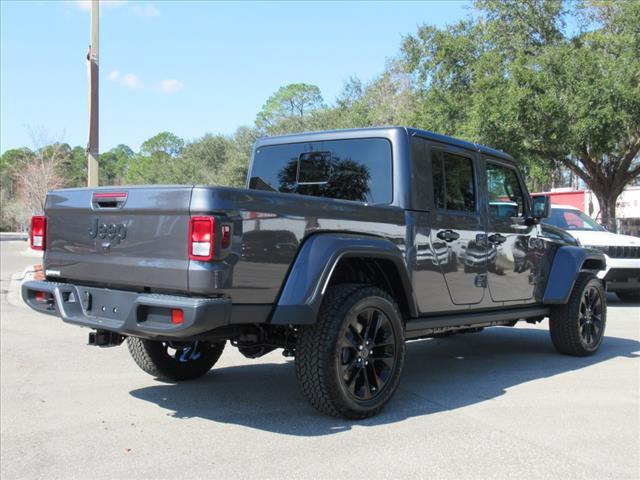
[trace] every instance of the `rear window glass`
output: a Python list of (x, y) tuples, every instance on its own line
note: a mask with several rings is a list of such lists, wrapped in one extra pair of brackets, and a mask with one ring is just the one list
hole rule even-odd
[(468, 158), (447, 152), (435, 152), (432, 161), (433, 187), (434, 191), (434, 200), (436, 208), (464, 212), (475, 212), (475, 191), (472, 160)]
[(255, 152), (250, 180), (250, 188), (357, 201), (373, 204), (386, 204), (392, 202), (392, 159), (390, 142), (386, 139), (375, 138), (371, 139), (356, 139), (276, 145), (260, 147)]

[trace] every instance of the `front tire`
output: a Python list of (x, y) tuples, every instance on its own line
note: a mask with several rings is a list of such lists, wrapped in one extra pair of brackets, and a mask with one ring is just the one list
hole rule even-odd
[(640, 303), (640, 293), (631, 291), (627, 291), (629, 292), (615, 292), (616, 295), (620, 301), (627, 303)]
[(127, 337), (127, 344), (130, 354), (138, 366), (147, 373), (161, 380), (176, 381), (191, 380), (205, 375), (219, 359), (224, 349), (225, 342), (215, 343), (196, 341), (192, 342), (167, 342), (144, 339), (133, 337)]
[(379, 413), (389, 401), (397, 388), (404, 363), (405, 353), (404, 331), (401, 314), (396, 304), (389, 294), (378, 288), (361, 285), (341, 284), (330, 289), (324, 298), (316, 323), (301, 330), (296, 349), (296, 374), (302, 393), (315, 408), (325, 414), (353, 419), (367, 418)]
[(567, 304), (553, 308), (550, 317), (550, 332), (552, 341), (556, 349), (561, 353), (576, 356), (589, 356), (597, 351), (603, 339), (606, 323), (606, 295), (602, 283), (595, 275), (588, 273), (581, 273), (577, 279)]

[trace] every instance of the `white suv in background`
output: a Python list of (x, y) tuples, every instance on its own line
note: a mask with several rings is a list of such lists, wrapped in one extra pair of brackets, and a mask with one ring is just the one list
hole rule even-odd
[(576, 207), (565, 205), (552, 205), (550, 215), (542, 222), (564, 229), (578, 241), (581, 246), (602, 251), (606, 257), (606, 270), (598, 271), (598, 277), (606, 281), (607, 290), (615, 293), (622, 302), (640, 302), (640, 238), (632, 236), (612, 233), (608, 231)]

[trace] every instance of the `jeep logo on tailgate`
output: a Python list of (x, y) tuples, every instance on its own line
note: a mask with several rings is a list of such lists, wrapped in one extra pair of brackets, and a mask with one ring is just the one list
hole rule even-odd
[(89, 236), (93, 239), (97, 237), (104, 239), (115, 240), (115, 244), (119, 244), (121, 240), (125, 239), (127, 231), (126, 225), (122, 223), (118, 224), (113, 223), (111, 224), (101, 223), (97, 217), (93, 222), (91, 227), (89, 230)]

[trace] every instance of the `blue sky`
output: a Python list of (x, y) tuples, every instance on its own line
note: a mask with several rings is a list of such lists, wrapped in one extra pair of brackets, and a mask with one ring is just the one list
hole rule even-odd
[[(251, 124), (266, 99), (280, 87), (289, 83), (302, 82), (319, 85), (326, 103), (332, 103), (347, 79), (354, 75), (367, 82), (381, 72), (387, 59), (397, 54), (403, 36), (413, 32), (423, 23), (442, 26), (460, 19), (470, 13), (467, 1), (420, 2), (221, 2), (115, 1), (102, 6), (100, 32), (100, 150), (105, 151), (122, 142), (136, 149), (144, 140), (161, 131), (168, 130), (188, 140), (209, 133), (233, 133), (238, 126)], [(61, 139), (73, 145), (85, 145), (87, 140), (87, 78), (85, 56), (89, 40), (89, 12), (87, 3), (71, 1), (2, 1), (0, 5), (1, 64), (0, 73), (0, 151), (20, 146), (32, 146), (30, 130), (44, 129), (51, 139)]]

